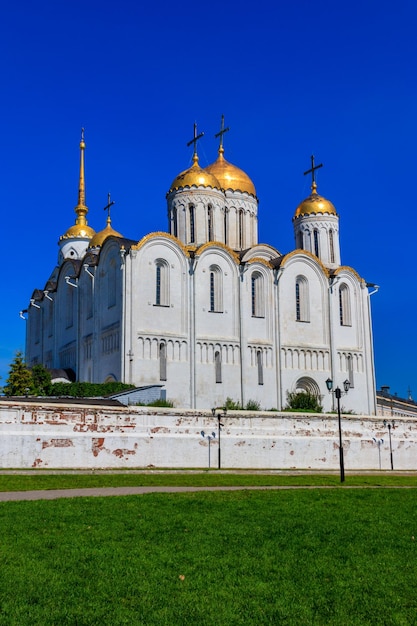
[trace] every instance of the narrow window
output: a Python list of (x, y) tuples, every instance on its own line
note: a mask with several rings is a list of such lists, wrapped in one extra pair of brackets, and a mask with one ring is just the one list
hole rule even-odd
[(257, 359), (258, 379), (258, 385), (262, 385), (264, 384), (263, 375), (263, 370), (262, 351), (258, 349), (257, 354)]
[(161, 266), (158, 264), (156, 267), (156, 304), (159, 305), (161, 304)]
[(264, 317), (264, 291), (263, 276), (258, 272), (254, 272), (251, 277), (251, 301), (252, 317)]
[(313, 235), (314, 237), (314, 252), (317, 257), (319, 257), (319, 233), (317, 229), (314, 229)]
[(177, 237), (178, 235), (178, 230), (177, 213), (177, 209), (178, 208), (174, 207), (172, 213), (173, 228), (172, 231), (174, 236)]
[(160, 380), (162, 381), (166, 381), (167, 379), (167, 369), (166, 348), (166, 344), (165, 342), (161, 342), (159, 348), (160, 371)]
[(222, 383), (222, 379), (221, 360), (221, 356), (219, 351), (215, 351), (215, 377), (216, 383)]
[(215, 311), (215, 303), (216, 305), (215, 298), (215, 273), (214, 271), (210, 271), (210, 311), (213, 312)]
[(213, 236), (213, 210), (211, 206), (209, 204), (207, 212), (207, 217), (208, 237), (208, 241), (213, 241), (214, 237)]
[(116, 305), (116, 263), (114, 258), (112, 258), (109, 263), (107, 275), (107, 287), (108, 291), (107, 295), (108, 299), (108, 309)]
[(238, 215), (238, 222), (239, 248), (242, 249), (243, 247), (243, 228), (244, 224), (243, 217), (243, 211), (244, 210), (240, 209)]
[(345, 284), (341, 284), (339, 291), (339, 309), (340, 325), (345, 326), (351, 326), (350, 296), (349, 287)]
[(224, 243), (227, 244), (228, 242), (228, 211), (225, 207), (224, 212)]
[(307, 279), (303, 276), (299, 276), (296, 278), (295, 289), (296, 321), (303, 322), (309, 322), (309, 296), (308, 283)]
[(66, 291), (67, 295), (66, 312), (66, 328), (69, 328), (73, 326), (74, 312), (74, 288), (68, 285)]
[(347, 357), (347, 365), (348, 375), (348, 379), (350, 383), (350, 388), (351, 390), (354, 386), (354, 382), (353, 365), (353, 359), (351, 354), (350, 353)]
[(155, 262), (155, 306), (169, 306), (169, 268), (168, 264), (165, 260), (161, 259), (157, 259)]
[(296, 244), (298, 249), (303, 249), (303, 235), (302, 231), (298, 231), (297, 234), (297, 242)]
[(209, 295), (210, 293), (209, 310), (211, 312), (222, 312), (222, 272), (218, 266), (210, 266), (209, 277), (210, 284), (209, 285)]
[(335, 262), (334, 247), (334, 236), (333, 231), (334, 230), (330, 229), (329, 233), (329, 237), (330, 255), (330, 262), (333, 263)]
[(195, 216), (194, 207), (192, 204), (189, 208), (190, 226), (190, 243), (194, 243), (195, 241)]

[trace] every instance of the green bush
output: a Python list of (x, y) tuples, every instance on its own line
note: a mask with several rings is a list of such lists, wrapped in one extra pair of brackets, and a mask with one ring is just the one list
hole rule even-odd
[(239, 401), (235, 401), (229, 397), (227, 397), (225, 401), (224, 408), (224, 409), (229, 410), (242, 410), (243, 408)]
[(80, 382), (72, 383), (65, 383), (59, 382), (51, 384), (51, 391), (49, 395), (54, 396), (89, 397), (98, 397), (107, 396), (122, 391), (135, 388), (131, 385), (119, 382), (97, 383)]
[(304, 412), (313, 412), (318, 413), (322, 412), (322, 407), (317, 396), (311, 392), (305, 391), (300, 392), (287, 392), (287, 406), (284, 410), (288, 411), (289, 410)]
[(171, 408), (175, 405), (172, 401), (165, 399), (159, 398), (161, 399), (154, 400), (154, 401), (147, 404), (146, 406), (153, 407), (166, 407)]
[(245, 409), (245, 410), (250, 411), (261, 411), (260, 404), (258, 401), (250, 399), (246, 404)]

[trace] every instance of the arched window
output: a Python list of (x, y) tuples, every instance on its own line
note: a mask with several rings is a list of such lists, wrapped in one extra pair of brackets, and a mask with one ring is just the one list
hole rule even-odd
[(212, 241), (214, 240), (213, 229), (213, 210), (211, 205), (209, 205), (207, 211), (207, 225), (208, 237), (208, 241)]
[(339, 289), (339, 311), (340, 325), (345, 326), (351, 326), (351, 316), (350, 295), (349, 288), (346, 284), (342, 284)]
[(258, 379), (258, 385), (262, 385), (264, 384), (263, 375), (263, 366), (262, 351), (258, 349), (257, 354), (257, 359)]
[(318, 258), (319, 256), (319, 251), (320, 253), (319, 246), (319, 231), (316, 229), (315, 228), (313, 232), (314, 244), (314, 253)]
[(155, 290), (155, 306), (169, 306), (169, 265), (165, 260), (161, 259), (157, 259), (155, 262), (156, 273)]
[(334, 233), (332, 229), (330, 229), (329, 232), (329, 237), (330, 257), (330, 262), (333, 263), (335, 262), (334, 247)]
[(189, 211), (190, 231), (190, 243), (194, 243), (195, 241), (195, 213), (194, 206), (190, 204)]
[(173, 221), (172, 228), (172, 233), (176, 238), (178, 235), (178, 220), (177, 209), (175, 206), (172, 211), (172, 223)]
[(210, 295), (209, 312), (223, 312), (223, 303), (222, 274), (221, 270), (218, 266), (212, 265), (209, 269), (209, 279), (210, 283), (209, 287), (210, 291)]
[(262, 275), (258, 272), (253, 272), (251, 276), (251, 303), (252, 317), (264, 317), (265, 312), (264, 291), (264, 280)]
[(238, 213), (238, 244), (240, 249), (242, 249), (244, 244), (244, 214), (243, 209), (240, 209)]
[(160, 380), (162, 381), (166, 381), (167, 379), (167, 365), (166, 348), (166, 344), (165, 342), (161, 342), (159, 346), (159, 350), (160, 372)]
[(297, 249), (303, 249), (303, 234), (301, 230), (297, 231), (296, 242)]
[(309, 298), (308, 283), (307, 279), (303, 276), (299, 276), (296, 278), (295, 291), (296, 317), (296, 321), (303, 322), (309, 322)]
[(222, 376), (221, 359), (221, 355), (220, 351), (216, 351), (215, 354), (215, 379), (216, 383), (222, 383)]

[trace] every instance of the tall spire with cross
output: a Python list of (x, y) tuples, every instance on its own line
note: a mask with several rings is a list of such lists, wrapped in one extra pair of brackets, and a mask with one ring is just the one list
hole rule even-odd
[(317, 188), (317, 184), (315, 178), (315, 174), (316, 170), (324, 166), (321, 162), (319, 165), (315, 165), (315, 159), (314, 155), (311, 155), (311, 168), (304, 172), (304, 175), (311, 173), (312, 177), (312, 184), (311, 189), (313, 193), (316, 193)]
[(78, 198), (78, 203), (75, 209), (77, 215), (76, 224), (81, 225), (87, 225), (86, 215), (88, 212), (88, 208), (85, 203), (86, 194), (85, 193), (85, 176), (84, 155), (85, 147), (84, 132), (84, 128), (81, 129), (80, 152), (80, 171), (79, 175)]

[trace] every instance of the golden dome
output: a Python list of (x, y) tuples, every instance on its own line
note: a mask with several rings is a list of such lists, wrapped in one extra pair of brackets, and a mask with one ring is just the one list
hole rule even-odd
[(90, 239), (95, 236), (95, 232), (92, 228), (87, 225), (86, 220), (84, 223), (78, 224), (77, 223), (69, 228), (64, 235), (60, 236), (60, 241), (62, 240), (76, 238), (86, 238)]
[(301, 202), (295, 212), (294, 218), (300, 217), (304, 215), (315, 214), (326, 214), (337, 215), (334, 205), (328, 200), (318, 194), (317, 193), (317, 184), (313, 181), (311, 195)]
[(180, 188), (196, 186), (210, 187), (220, 189), (221, 187), (215, 175), (200, 167), (198, 163), (198, 156), (194, 153), (193, 160), (193, 165), (188, 169), (179, 174), (172, 183), (169, 192)]
[(92, 238), (89, 244), (89, 248), (101, 247), (106, 239), (111, 236), (120, 237), (118, 238), (123, 238), (123, 235), (114, 230), (111, 226), (111, 220), (108, 216), (106, 228), (101, 231), (97, 232)]
[(236, 191), (246, 192), (256, 197), (256, 192), (255, 187), (252, 181), (244, 171), (230, 163), (223, 157), (224, 150), (221, 146), (219, 150), (219, 155), (216, 161), (204, 169), (208, 172), (216, 177), (220, 183), (221, 187), (226, 190), (229, 189)]

